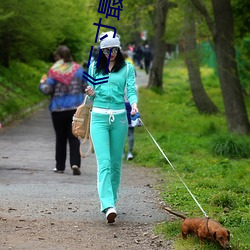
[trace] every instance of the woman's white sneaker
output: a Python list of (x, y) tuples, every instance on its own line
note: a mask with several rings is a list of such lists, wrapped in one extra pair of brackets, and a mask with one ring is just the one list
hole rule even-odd
[(115, 221), (116, 215), (117, 217), (117, 213), (116, 209), (111, 207), (112, 208), (108, 208), (106, 212), (106, 216), (108, 223), (114, 223)]

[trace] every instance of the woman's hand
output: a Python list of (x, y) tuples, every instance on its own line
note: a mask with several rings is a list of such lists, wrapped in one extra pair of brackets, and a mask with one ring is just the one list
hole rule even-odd
[(40, 82), (42, 84), (44, 84), (47, 79), (47, 74), (44, 74), (41, 79)]
[(86, 89), (85, 90), (85, 91), (88, 96), (90, 96), (94, 97), (95, 96), (95, 92), (93, 88), (89, 86), (88, 85)]
[(133, 116), (134, 115), (138, 112), (137, 103), (133, 103), (131, 106), (131, 115)]

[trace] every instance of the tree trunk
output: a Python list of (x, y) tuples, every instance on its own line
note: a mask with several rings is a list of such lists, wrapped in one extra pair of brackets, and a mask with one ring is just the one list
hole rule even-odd
[(193, 98), (197, 108), (200, 113), (206, 113), (210, 114), (219, 112), (216, 106), (211, 100), (207, 94), (202, 83), (200, 72), (200, 59), (199, 55), (197, 51), (196, 42), (196, 35), (195, 18), (189, 14), (192, 13), (193, 9), (191, 6), (187, 6), (188, 11), (186, 12), (185, 25), (185, 49), (186, 61), (188, 72), (190, 85)]
[(166, 22), (168, 7), (168, 1), (166, 0), (157, 0), (156, 3), (156, 7), (155, 28), (155, 33), (153, 49), (153, 59), (152, 66), (150, 72), (148, 87), (150, 88), (152, 87), (156, 87), (162, 89), (163, 87), (163, 83), (162, 79), (163, 73), (163, 69), (165, 57), (166, 49), (166, 44), (164, 40), (164, 36), (165, 32)]
[(199, 0), (191, 0), (193, 4), (197, 9), (203, 15), (212, 34), (215, 50), (218, 68), (218, 73), (221, 86), (228, 129), (231, 132), (239, 134), (250, 134), (250, 125), (244, 99), (243, 91), (240, 84), (237, 68), (234, 44), (233, 19), (232, 8), (229, 0), (212, 0), (215, 24), (211, 18), (204, 4)]
[(246, 134), (250, 133), (250, 126), (249, 122), (242, 89), (239, 79), (237, 68), (235, 50), (234, 46), (233, 27), (233, 20), (232, 9), (230, 4), (230, 0), (212, 0), (213, 8), (215, 19), (215, 26), (216, 32), (213, 38), (214, 40), (215, 49), (218, 67), (218, 73), (221, 85), (226, 117), (229, 131), (234, 132), (238, 134)]

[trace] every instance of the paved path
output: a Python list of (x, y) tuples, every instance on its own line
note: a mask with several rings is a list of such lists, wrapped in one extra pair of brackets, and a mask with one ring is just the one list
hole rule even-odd
[(145, 74), (143, 70), (141, 70), (138, 68), (136, 68), (136, 74), (137, 74), (136, 78), (136, 82), (139, 88), (140, 87), (146, 87), (148, 83), (149, 76)]

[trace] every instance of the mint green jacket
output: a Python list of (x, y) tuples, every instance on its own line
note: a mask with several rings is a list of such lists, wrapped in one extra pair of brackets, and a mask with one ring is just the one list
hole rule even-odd
[(96, 62), (93, 62), (89, 68), (88, 74), (94, 78), (94, 79), (98, 79), (109, 76), (108, 82), (99, 84), (93, 84), (89, 82), (88, 83), (95, 91), (95, 97), (90, 99), (94, 100), (93, 101), (93, 107), (108, 109), (112, 109), (116, 110), (125, 108), (124, 93), (126, 92), (127, 97), (131, 105), (138, 102), (136, 87), (135, 73), (134, 66), (126, 61), (126, 65), (117, 72), (111, 72), (108, 74), (103, 75), (102, 73), (96, 73)]

